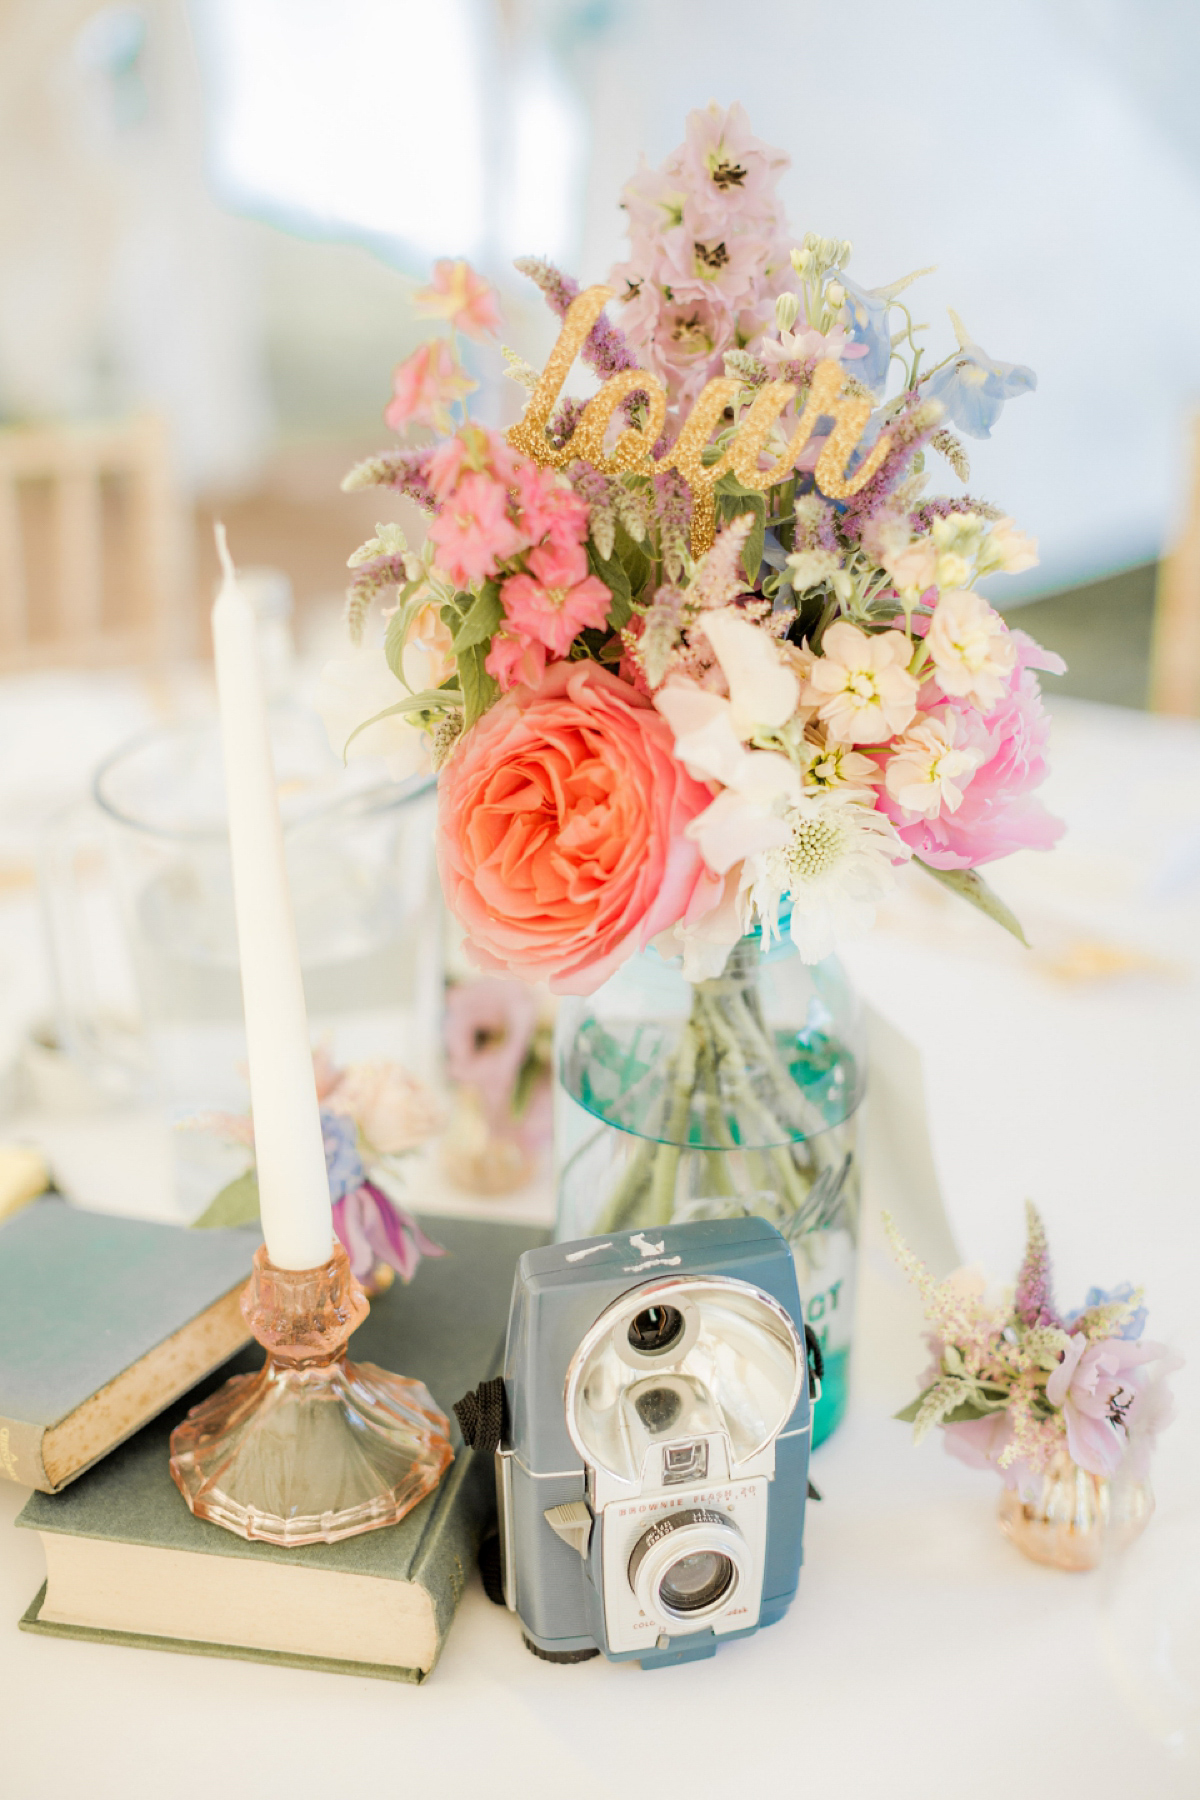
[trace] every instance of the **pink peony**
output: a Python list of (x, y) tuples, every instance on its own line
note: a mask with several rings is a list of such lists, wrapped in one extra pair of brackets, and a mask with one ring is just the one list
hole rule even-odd
[(1082, 1333), (1072, 1337), (1061, 1362), (1047, 1381), (1046, 1396), (1052, 1405), (1062, 1408), (1066, 1425), (1068, 1448), (1074, 1463), (1095, 1475), (1108, 1478), (1115, 1474), (1125, 1455), (1129, 1418), (1136, 1411), (1143, 1379), (1138, 1367), (1164, 1354), (1162, 1346), (1118, 1338), (1090, 1342)]
[(687, 825), (710, 804), (712, 793), (674, 761), (671, 727), (649, 703), (606, 669), (591, 661), (552, 665), (537, 690), (520, 688), (503, 698), (469, 732), (442, 773), (438, 825), (438, 856), (444, 892), (482, 968), (548, 980), (556, 993), (591, 993), (628, 957), (663, 929), (697, 914), (711, 902), (699, 850), (685, 835)]
[(498, 683), (503, 693), (517, 686), (535, 687), (540, 684), (546, 665), (547, 653), (545, 645), (540, 642), (502, 628), (493, 637), (484, 668)]
[(1061, 660), (1042, 650), (1023, 632), (1013, 632), (1017, 661), (1004, 697), (992, 711), (983, 715), (966, 701), (945, 701), (932, 683), (920, 695), (923, 711), (943, 707), (958, 714), (957, 746), (979, 752), (981, 759), (957, 809), (932, 819), (913, 819), (888, 793), (881, 794), (877, 804), (895, 823), (899, 835), (922, 860), (937, 868), (967, 868), (990, 862), (1021, 848), (1050, 849), (1066, 829), (1032, 794), (1047, 775), (1044, 751), (1050, 729), (1034, 669), (1062, 670)]
[(508, 515), (506, 489), (486, 474), (468, 473), (462, 479), (428, 529), (428, 534), (438, 547), (435, 560), (439, 569), (462, 587), (496, 574), (499, 563), (523, 547), (524, 540)]
[(435, 339), (423, 344), (393, 372), (393, 397), (384, 414), (385, 424), (398, 431), (410, 423), (428, 424), (446, 432), (452, 428), (449, 407), (476, 389), (478, 384), (465, 373), (450, 344), (445, 339)]
[(501, 321), (495, 291), (487, 281), (477, 275), (466, 261), (444, 258), (435, 262), (431, 285), (414, 292), (413, 299), (416, 310), (428, 317), (441, 317), (449, 320), (453, 328), (480, 341), (499, 332)]
[(586, 537), (588, 528), (588, 509), (585, 501), (563, 482), (556, 472), (527, 461), (521, 463), (515, 474), (520, 528), (531, 542), (536, 543), (548, 536), (552, 543), (563, 545), (581, 542)]
[(539, 640), (556, 657), (564, 657), (577, 634), (583, 628), (604, 628), (612, 595), (608, 587), (596, 577), (587, 573), (587, 556), (579, 544), (558, 545), (551, 543), (532, 550), (528, 558), (529, 572), (515, 575), (502, 584), (502, 602), (508, 620), (524, 638)]

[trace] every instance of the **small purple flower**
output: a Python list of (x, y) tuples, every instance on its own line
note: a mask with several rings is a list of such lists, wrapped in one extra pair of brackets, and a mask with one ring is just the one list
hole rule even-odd
[(323, 1109), (320, 1114), (327, 1171), (332, 1201), (336, 1202), (361, 1185), (365, 1178), (365, 1170), (357, 1145), (357, 1127), (352, 1119)]
[(368, 1180), (340, 1196), (333, 1208), (334, 1228), (347, 1253), (353, 1273), (358, 1280), (366, 1281), (378, 1263), (382, 1262), (393, 1268), (405, 1284), (412, 1280), (423, 1256), (440, 1257), (446, 1252), (424, 1234), (416, 1219), (373, 1182)]

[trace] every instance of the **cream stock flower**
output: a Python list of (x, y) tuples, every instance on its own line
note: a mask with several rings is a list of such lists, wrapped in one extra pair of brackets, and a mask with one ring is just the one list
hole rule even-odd
[(1007, 690), (1016, 659), (1016, 648), (1001, 618), (977, 593), (967, 590), (949, 590), (940, 595), (925, 642), (931, 656), (938, 685), (945, 695), (966, 700), (982, 711), (989, 711), (999, 702)]
[(996, 569), (1009, 573), (1019, 573), (1038, 565), (1037, 540), (1017, 529), (1012, 518), (1005, 515), (993, 523), (978, 557), (978, 565), (980, 573)]
[(982, 760), (980, 750), (955, 748), (957, 721), (952, 711), (941, 714), (928, 713), (912, 724), (895, 745), (887, 764), (885, 780), (888, 793), (905, 810), (931, 819), (944, 811), (955, 812), (962, 803), (962, 789)]
[(915, 712), (919, 685), (907, 668), (913, 649), (906, 635), (893, 629), (869, 635), (846, 621), (838, 621), (827, 629), (802, 698), (817, 706), (818, 716), (826, 722), (833, 736), (847, 744), (881, 743), (905, 729)]
[(876, 762), (847, 746), (834, 740), (821, 744), (811, 744), (811, 758), (806, 771), (806, 785), (823, 789), (852, 788), (869, 792), (871, 787), (882, 779), (882, 774)]

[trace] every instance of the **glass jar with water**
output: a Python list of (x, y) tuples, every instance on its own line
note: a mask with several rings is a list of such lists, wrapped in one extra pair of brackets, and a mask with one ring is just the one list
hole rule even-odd
[(853, 992), (836, 960), (806, 966), (788, 937), (765, 950), (757, 931), (736, 944), (720, 977), (693, 983), (651, 949), (634, 958), (592, 997), (563, 1003), (557, 1026), (558, 1237), (562, 1240), (691, 1219), (756, 1214), (775, 1224), (793, 1248), (805, 1317), (822, 1341), (826, 1374), (814, 1421), (814, 1444), (828, 1436), (845, 1412), (853, 1325), (859, 1185), (855, 1138), (865, 1073), (861, 1025)]

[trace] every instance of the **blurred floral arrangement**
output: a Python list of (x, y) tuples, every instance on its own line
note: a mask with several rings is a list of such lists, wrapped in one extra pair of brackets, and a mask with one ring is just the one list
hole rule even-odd
[(1142, 1339), (1147, 1314), (1140, 1291), (1126, 1283), (1112, 1291), (1090, 1288), (1083, 1309), (1060, 1315), (1053, 1298), (1047, 1236), (1035, 1206), (1027, 1207), (1027, 1247), (1014, 1290), (990, 1298), (980, 1273), (963, 1269), (939, 1284), (901, 1239), (890, 1219), (885, 1221), (899, 1265), (919, 1289), (932, 1330), (928, 1340), (932, 1358), (920, 1395), (896, 1417), (912, 1423), (917, 1444), (936, 1426), (942, 1429), (947, 1450), (972, 1466), (994, 1468), (1025, 1497), (1034, 1497), (1052, 1463), (1065, 1451), (1076, 1468), (1105, 1481), (1122, 1474), (1144, 1479), (1157, 1435), (1173, 1414), (1166, 1378), (1181, 1360), (1163, 1345)]
[(443, 1163), (458, 1186), (480, 1193), (503, 1193), (530, 1180), (541, 1154), (549, 1148), (552, 1135), (552, 1020), (544, 1013), (535, 990), (521, 981), (477, 976), (448, 984), (443, 1031), (447, 1076), (453, 1088), (452, 1112), (442, 1145)]
[[(405, 1284), (413, 1278), (423, 1256), (439, 1257), (445, 1252), (427, 1236), (389, 1187), (403, 1180), (402, 1161), (443, 1127), (443, 1111), (429, 1091), (399, 1064), (381, 1061), (359, 1063), (340, 1070), (324, 1049), (317, 1049), (313, 1057), (335, 1234), (347, 1252), (353, 1273), (370, 1294), (384, 1290), (398, 1274)], [(260, 1217), (257, 1180), (253, 1162), (246, 1172), (225, 1186), (195, 1223), (196, 1228), (230, 1227), (255, 1222)], [(250, 1116), (209, 1112), (189, 1122), (193, 1129), (210, 1130), (254, 1152), (253, 1122)]]
[[(417, 305), (451, 326), (397, 368), (385, 422), (422, 439), (361, 462), (343, 486), (389, 488), (419, 503), (430, 521), (419, 553), (389, 524), (350, 558), (349, 629), (358, 642), (374, 597), (393, 594), (383, 645), (352, 727), (335, 733), (347, 755), (364, 728), (386, 720), (424, 732), (440, 775), (439, 858), (445, 894), (482, 968), (586, 994), (650, 941), (698, 981), (719, 974), (734, 943), (757, 922), (766, 940), (787, 929), (810, 962), (870, 924), (900, 865), (912, 860), (1020, 935), (1020, 928), (976, 870), (1020, 847), (1050, 848), (1062, 829), (1037, 800), (1047, 734), (1036, 672), (1064, 666), (1001, 618), (975, 587), (982, 576), (1032, 567), (1036, 545), (987, 501), (926, 493), (932, 453), (964, 484), (970, 471), (962, 436), (987, 438), (1007, 401), (1035, 387), (1031, 370), (990, 357), (951, 313), (957, 342), (932, 363), (903, 294), (916, 275), (870, 290), (848, 276), (849, 243), (788, 230), (775, 189), (789, 158), (753, 136), (742, 107), (693, 112), (684, 144), (656, 171), (642, 166), (624, 191), (632, 246), (605, 286), (584, 290), (545, 262), (521, 261), (564, 326), (542, 374), (505, 349), (510, 375), (530, 391), (524, 418), (505, 436), (470, 420), (458, 333), (484, 342), (501, 328), (495, 293), (463, 262), (439, 262)], [(577, 352), (604, 383), (587, 403), (562, 392)], [(394, 698), (378, 705), (384, 656)], [(620, 328), (603, 311), (616, 298)]]

